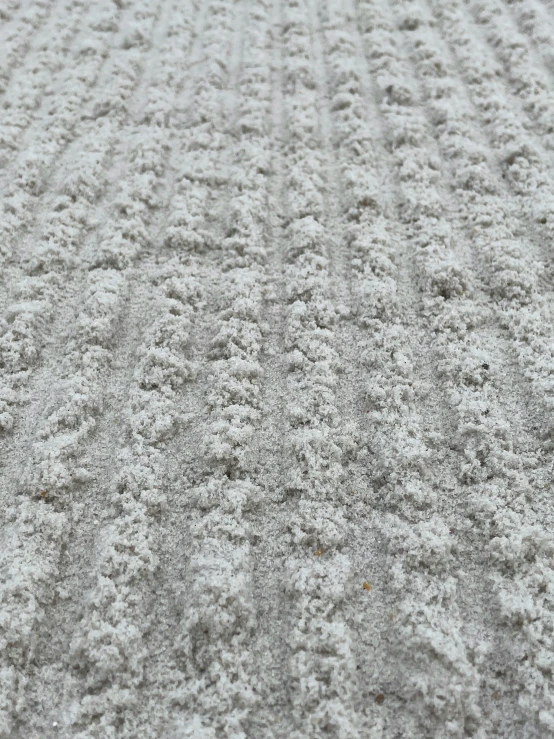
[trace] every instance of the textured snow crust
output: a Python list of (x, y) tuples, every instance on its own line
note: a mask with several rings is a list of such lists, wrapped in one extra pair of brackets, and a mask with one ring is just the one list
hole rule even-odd
[(553, 0), (0, 0), (0, 739), (540, 739), (554, 735), (554, 5)]

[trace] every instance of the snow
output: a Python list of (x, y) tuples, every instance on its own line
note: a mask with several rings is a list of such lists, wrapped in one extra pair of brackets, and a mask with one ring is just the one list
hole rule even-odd
[(554, 552), (552, 498), (554, 367), (552, 234), (554, 227), (554, 139), (553, 4), (545, 0), (6, 0), (0, 12), (0, 737), (86, 739), (394, 739), (404, 737), (527, 739), (554, 736)]

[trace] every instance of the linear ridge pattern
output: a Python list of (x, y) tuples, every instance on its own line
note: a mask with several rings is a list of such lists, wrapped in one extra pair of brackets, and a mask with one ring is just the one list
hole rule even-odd
[(0, 0), (0, 739), (554, 739), (554, 0)]

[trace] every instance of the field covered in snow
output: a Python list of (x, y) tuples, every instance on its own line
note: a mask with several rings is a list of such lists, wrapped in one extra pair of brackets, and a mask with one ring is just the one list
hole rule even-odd
[(0, 0), (0, 739), (526, 739), (554, 736), (554, 0)]

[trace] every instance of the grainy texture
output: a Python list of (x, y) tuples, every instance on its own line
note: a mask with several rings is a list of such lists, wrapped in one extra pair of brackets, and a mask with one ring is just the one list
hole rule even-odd
[(554, 3), (542, 0), (0, 0), (0, 739), (537, 739), (554, 736)]

